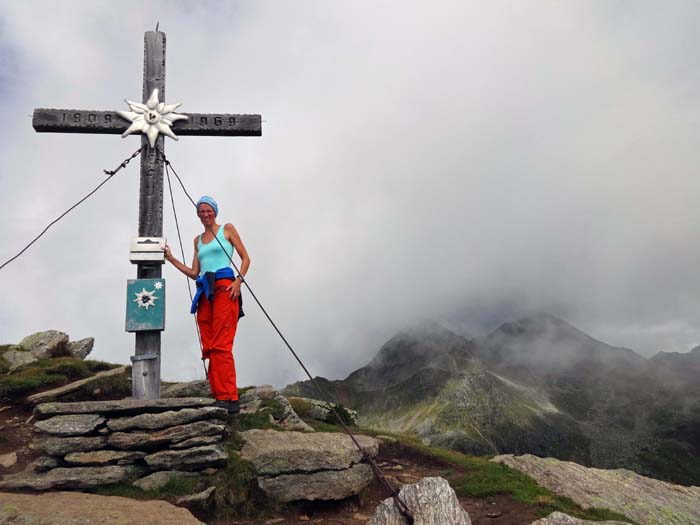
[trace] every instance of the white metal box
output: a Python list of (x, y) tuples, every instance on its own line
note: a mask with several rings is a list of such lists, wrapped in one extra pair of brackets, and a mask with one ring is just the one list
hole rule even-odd
[(166, 239), (161, 237), (136, 237), (131, 239), (130, 250), (130, 259), (131, 263), (152, 262), (164, 263), (164, 250), (166, 243)]

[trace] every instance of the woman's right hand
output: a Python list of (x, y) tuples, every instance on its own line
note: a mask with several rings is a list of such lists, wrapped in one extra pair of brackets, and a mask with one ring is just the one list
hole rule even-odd
[(168, 262), (172, 258), (172, 254), (169, 245), (166, 244), (164, 250), (165, 258)]

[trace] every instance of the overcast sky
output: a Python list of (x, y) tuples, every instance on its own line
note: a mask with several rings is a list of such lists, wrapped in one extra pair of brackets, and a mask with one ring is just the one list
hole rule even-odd
[[(30, 117), (35, 107), (126, 110), (124, 99), (141, 100), (144, 32), (159, 26), (167, 35), (166, 103), (183, 102), (180, 112), (262, 113), (263, 137), (186, 137), (165, 143), (167, 154), (193, 196), (211, 194), (219, 201), (221, 221), (235, 224), (253, 260), (247, 280), (313, 374), (339, 379), (366, 363), (395, 332), (424, 318), (437, 319), (478, 335), (538, 309), (562, 317), (594, 337), (650, 356), (658, 351), (685, 351), (700, 343), (699, 147), (700, 119), (700, 3), (623, 1), (353, 1), (145, 2), (0, 0), (0, 264), (9, 258), (139, 146), (137, 136), (35, 134)], [(0, 274), (0, 343), (16, 342), (34, 331), (58, 328), (76, 339), (95, 336), (94, 358), (128, 364), (135, 337), (124, 332), (126, 280), (136, 277), (128, 258), (129, 240), (138, 233), (138, 162), (122, 171)], [(241, 322), (234, 348), (240, 384), (288, 384), (304, 375), (247, 295), (247, 316)], [(162, 349), (164, 379), (183, 380), (203, 377), (184, 276), (167, 265), (167, 320)], [(201, 225), (181, 192), (175, 194), (188, 260)], [(166, 192), (164, 233), (175, 248), (176, 232)]]

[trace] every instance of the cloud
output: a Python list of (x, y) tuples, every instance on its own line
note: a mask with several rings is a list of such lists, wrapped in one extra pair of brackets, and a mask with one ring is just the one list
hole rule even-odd
[[(185, 137), (165, 150), (193, 196), (213, 193), (221, 203), (221, 218), (236, 225), (253, 259), (248, 282), (313, 373), (338, 378), (367, 362), (385, 340), (401, 328), (423, 318), (452, 319), (479, 333), (530, 310), (548, 310), (605, 342), (645, 352), (684, 349), (700, 339), (696, 197), (700, 193), (694, 137), (698, 121), (697, 33), (692, 25), (699, 8), (695, 3), (615, 5), (584, 2), (505, 3), (449, 2), (440, 3), (328, 2), (75, 2), (71, 10), (46, 2), (0, 3), (1, 111), (0, 174), (2, 259), (8, 258), (138, 146), (138, 139), (109, 136), (35, 134), (27, 117), (34, 107), (125, 108), (123, 98), (137, 99), (141, 89), (142, 34), (159, 23), (168, 36), (166, 101), (183, 101), (182, 110), (263, 114), (262, 138)], [(0, 275), (5, 300), (0, 308), (0, 337), (14, 342), (30, 332), (56, 327), (76, 338), (96, 336), (95, 357), (125, 363), (133, 352), (133, 336), (123, 332), (125, 282), (136, 270), (128, 261), (128, 239), (137, 232), (138, 168), (133, 163)], [(249, 296), (234, 350), (241, 383), (289, 383), (303, 374)], [(201, 374), (184, 277), (165, 267), (168, 288), (167, 329), (163, 336), (163, 372), (166, 379), (187, 379)], [(175, 191), (185, 248), (189, 253), (199, 225), (183, 195)], [(174, 246), (176, 234), (166, 192), (164, 231)], [(36, 27), (37, 14), (52, 22)]]

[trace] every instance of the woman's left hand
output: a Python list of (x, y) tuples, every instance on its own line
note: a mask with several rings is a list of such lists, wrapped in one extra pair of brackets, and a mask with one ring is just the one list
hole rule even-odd
[(229, 290), (230, 298), (233, 300), (237, 299), (240, 294), (240, 293), (242, 282), (241, 280), (237, 278), (233, 282), (227, 289), (228, 292)]

